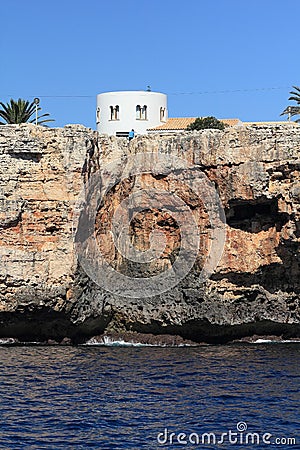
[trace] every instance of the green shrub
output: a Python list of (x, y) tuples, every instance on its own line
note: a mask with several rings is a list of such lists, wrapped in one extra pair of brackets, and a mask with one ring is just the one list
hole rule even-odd
[(226, 125), (221, 121), (212, 116), (208, 116), (210, 117), (198, 118), (185, 129), (190, 130), (194, 130), (213, 129), (217, 129), (224, 130)]

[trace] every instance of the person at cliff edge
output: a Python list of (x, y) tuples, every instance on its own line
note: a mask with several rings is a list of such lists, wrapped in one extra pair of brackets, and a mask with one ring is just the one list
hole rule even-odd
[(130, 142), (134, 137), (135, 135), (134, 129), (132, 129), (129, 133), (128, 138)]

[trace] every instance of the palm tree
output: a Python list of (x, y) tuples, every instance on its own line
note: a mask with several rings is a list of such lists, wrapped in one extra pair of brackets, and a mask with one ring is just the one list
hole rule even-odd
[[(0, 122), (0, 124), (11, 124), (30, 123), (34, 123), (36, 119), (35, 118), (31, 119), (31, 118), (36, 111), (36, 104), (20, 98), (16, 101), (12, 99), (6, 104), (0, 102), (1, 109), (0, 110), (0, 117), (6, 122)], [(54, 121), (53, 119), (47, 119), (39, 120), (50, 115), (47, 113), (37, 117), (37, 124), (41, 125), (47, 122)], [(41, 108), (37, 106), (37, 111), (41, 111)]]
[[(296, 86), (294, 86), (292, 87), (296, 90), (294, 91), (290, 91), (290, 94), (292, 94), (289, 98), (288, 100), (291, 100), (296, 101), (297, 105), (298, 106), (289, 106), (280, 114), (283, 115), (287, 115), (290, 117), (300, 114), (300, 88)], [(300, 119), (297, 119), (296, 122), (300, 122)]]

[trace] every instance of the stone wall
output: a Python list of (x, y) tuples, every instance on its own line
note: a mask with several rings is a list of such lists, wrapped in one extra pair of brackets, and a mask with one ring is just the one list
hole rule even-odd
[[(273, 334), (300, 337), (299, 282), (300, 191), (299, 176), (300, 127), (284, 126), (234, 127), (223, 131), (209, 130), (171, 135), (138, 137), (128, 145), (127, 140), (103, 136), (81, 126), (68, 126), (63, 129), (53, 129), (30, 125), (8, 125), (0, 127), (1, 186), (0, 191), (0, 312), (0, 336), (39, 340), (72, 338), (75, 342), (107, 331), (180, 335), (193, 341), (221, 342), (253, 334)], [(205, 238), (195, 267), (177, 286), (162, 294), (147, 298), (133, 298), (106, 291), (89, 278), (78, 263), (72, 230), (78, 226), (78, 207), (86, 201), (87, 183), (96, 177), (104, 181), (107, 165), (121, 182), (111, 186), (96, 216), (95, 235), (108, 261), (117, 270), (131, 277), (135, 269), (116, 251), (109, 236), (110, 225), (120, 201), (141, 189), (164, 189), (176, 193), (192, 210)], [(205, 283), (199, 281), (202, 259), (208, 255), (209, 227), (203, 202), (194, 196), (192, 191), (160, 174), (155, 165), (149, 173), (125, 177), (128, 159), (147, 152), (179, 157), (207, 176), (217, 190), (226, 215), (226, 240), (223, 255), (215, 271)], [(150, 276), (172, 265), (180, 244), (178, 228), (170, 216), (157, 210), (143, 212), (133, 220), (131, 232), (132, 242), (141, 250), (148, 250), (150, 232), (157, 227), (166, 234), (166, 252), (155, 263), (139, 268), (139, 276)]]

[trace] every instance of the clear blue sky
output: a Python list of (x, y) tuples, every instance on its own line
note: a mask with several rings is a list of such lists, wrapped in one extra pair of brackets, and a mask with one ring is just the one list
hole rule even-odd
[(152, 90), (168, 94), (169, 117), (214, 115), (219, 118), (237, 117), (243, 120), (282, 120), (279, 115), (288, 103), (289, 92), (294, 84), (300, 86), (300, 33), (299, 28), (300, 0), (216, 0), (212, 1), (202, 0), (78, 0), (9, 0), (1, 4), (1, 73), (0, 100), (6, 102), (10, 97), (32, 99), (36, 96), (40, 96), (42, 109), (56, 119), (52, 126), (62, 126), (69, 123), (80, 123), (95, 129), (95, 105), (97, 93), (118, 90), (142, 90), (151, 85)]

